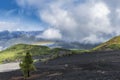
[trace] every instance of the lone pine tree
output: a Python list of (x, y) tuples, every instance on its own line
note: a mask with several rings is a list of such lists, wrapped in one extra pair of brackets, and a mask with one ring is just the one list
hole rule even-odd
[(30, 72), (35, 70), (35, 66), (33, 65), (33, 61), (32, 57), (28, 51), (25, 56), (22, 61), (22, 63), (21, 61), (19, 65), (22, 71), (25, 78), (26, 79), (28, 77), (30, 77)]

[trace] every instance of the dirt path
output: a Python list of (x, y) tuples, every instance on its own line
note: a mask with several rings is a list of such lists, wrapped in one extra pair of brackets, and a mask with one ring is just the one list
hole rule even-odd
[(17, 62), (18, 63), (13, 63), (1, 64), (0, 67), (0, 72), (7, 72), (19, 69), (19, 63)]

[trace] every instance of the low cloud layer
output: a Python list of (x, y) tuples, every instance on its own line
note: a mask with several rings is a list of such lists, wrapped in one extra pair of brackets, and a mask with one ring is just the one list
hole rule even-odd
[(49, 39), (60, 39), (72, 41), (86, 42), (92, 43), (96, 43), (105, 41), (114, 36), (119, 35), (120, 35), (120, 22), (119, 24), (120, 18), (120, 11), (119, 0), (50, 0), (16, 0), (19, 6), (23, 9), (34, 9), (36, 14), (40, 19), (41, 20), (49, 26), (49, 28), (48, 28), (43, 32), (42, 37)]
[[(62, 37), (62, 36), (59, 30), (53, 28), (53, 30), (51, 27), (50, 29), (47, 29), (42, 33), (43, 34), (36, 37), (40, 37), (45, 39), (56, 40), (63, 38)], [(52, 35), (52, 36), (51, 37), (51, 35)]]

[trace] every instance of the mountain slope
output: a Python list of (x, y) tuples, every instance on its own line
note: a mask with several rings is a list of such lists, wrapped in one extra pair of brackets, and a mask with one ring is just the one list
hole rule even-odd
[[(0, 31), (0, 50), (3, 50), (13, 45), (21, 43), (29, 44), (34, 42), (38, 41), (36, 38), (36, 36), (42, 34), (42, 31)], [(40, 38), (39, 41), (41, 40)]]
[(13, 61), (17, 61), (21, 59), (25, 54), (26, 52), (30, 52), (33, 57), (33, 58), (41, 60), (42, 59), (46, 60), (46, 58), (49, 59), (64, 55), (71, 54), (71, 51), (69, 50), (63, 49), (59, 48), (61, 49), (53, 48), (55, 49), (50, 49), (49, 47), (43, 46), (34, 45), (22, 44), (18, 44), (13, 46), (12, 45), (9, 49), (8, 47), (7, 49), (0, 52), (0, 63), (4, 63)]
[(49, 48), (44, 46), (31, 45), (23, 44), (18, 44), (13, 46), (9, 48), (8, 48), (5, 50), (0, 52), (0, 62), (4, 62), (3, 61), (7, 62), (16, 60), (22, 58), (25, 54), (26, 52), (30, 52), (31, 54), (35, 56), (35, 55), (39, 55), (46, 54), (49, 52)]
[(53, 48), (60, 47), (58, 48), (73, 49), (90, 49), (97, 46), (97, 44), (93, 45), (94, 44), (88, 44), (90, 43), (86, 44), (87, 43), (72, 42), (61, 40), (47, 40), (43, 38), (39, 37), (44, 31), (9, 31), (5, 30), (7, 31), (0, 31), (0, 51), (3, 50), (4, 50), (9, 47), (13, 45), (22, 43), (25, 44), (29, 44), (42, 45), (42, 44), (49, 47)]
[(99, 51), (103, 51), (116, 50), (120, 50), (120, 36), (117, 36), (104, 43), (94, 48), (93, 50)]

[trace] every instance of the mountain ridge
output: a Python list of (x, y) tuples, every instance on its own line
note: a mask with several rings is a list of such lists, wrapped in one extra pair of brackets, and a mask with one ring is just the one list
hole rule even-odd
[(107, 51), (112, 50), (120, 50), (120, 36), (117, 36), (113, 37), (113, 38), (109, 40), (104, 43), (103, 43), (98, 46), (94, 48), (93, 49), (93, 50), (98, 51), (102, 51), (102, 50), (106, 51), (109, 50)]
[(72, 42), (61, 40), (47, 40), (36, 36), (41, 35), (42, 35), (43, 31), (9, 31), (5, 30), (7, 31), (0, 31), (0, 50), (4, 50), (9, 47), (13, 45), (22, 43), (25, 44), (32, 44), (42, 42), (48, 41), (49, 42), (54, 42), (54, 44), (51, 44), (51, 43), (44, 46), (47, 46), (55, 48), (56, 47), (70, 49), (90, 49), (98, 45), (94, 44), (96, 45), (91, 44), (87, 44), (76, 42)]

